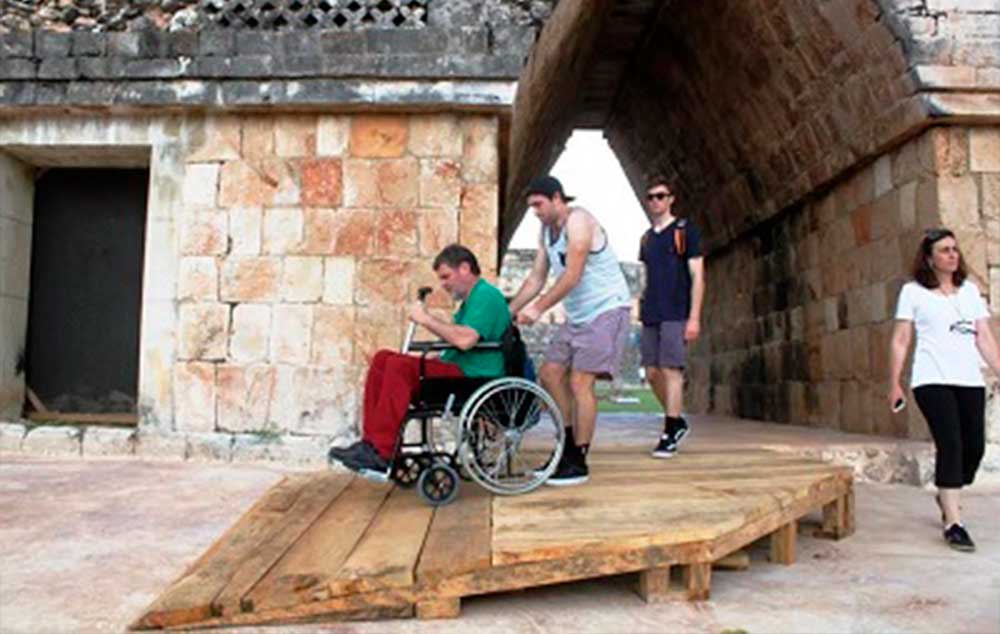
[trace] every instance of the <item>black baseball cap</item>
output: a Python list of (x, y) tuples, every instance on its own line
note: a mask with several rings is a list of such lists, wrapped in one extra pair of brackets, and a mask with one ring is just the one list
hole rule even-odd
[(558, 192), (565, 202), (571, 202), (576, 197), (568, 196), (564, 191), (561, 182), (555, 177), (546, 175), (534, 178), (529, 184), (527, 190), (527, 195), (538, 194), (543, 195), (551, 199)]

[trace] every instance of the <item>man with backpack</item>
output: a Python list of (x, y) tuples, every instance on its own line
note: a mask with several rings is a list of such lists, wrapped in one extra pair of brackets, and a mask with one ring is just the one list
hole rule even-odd
[(689, 424), (682, 418), (683, 372), (686, 365), (686, 346), (700, 335), (700, 319), (704, 293), (704, 272), (700, 232), (690, 221), (676, 216), (673, 206), (676, 199), (668, 180), (658, 175), (648, 181), (646, 201), (651, 227), (642, 237), (639, 258), (645, 265), (646, 281), (640, 308), (640, 317), (643, 327), (640, 347), (641, 363), (654, 393), (664, 409), (664, 430), (652, 454), (655, 458), (668, 458), (674, 455), (680, 442), (689, 433)]

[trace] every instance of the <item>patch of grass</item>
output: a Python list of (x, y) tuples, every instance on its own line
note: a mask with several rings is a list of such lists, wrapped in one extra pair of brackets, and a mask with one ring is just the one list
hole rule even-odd
[(662, 413), (662, 407), (649, 387), (637, 388), (625, 388), (618, 396), (638, 398), (639, 403), (618, 403), (610, 400), (612, 391), (610, 385), (604, 384), (599, 384), (596, 390), (598, 398), (598, 413)]

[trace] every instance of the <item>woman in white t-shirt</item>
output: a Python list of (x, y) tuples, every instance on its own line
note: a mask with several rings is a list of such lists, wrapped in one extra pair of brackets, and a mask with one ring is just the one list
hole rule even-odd
[(903, 388), (900, 383), (904, 362), (915, 329), (916, 341), (910, 385), (917, 403), (929, 426), (936, 448), (935, 483), (938, 489), (936, 499), (942, 514), (945, 541), (956, 550), (973, 551), (976, 547), (960, 519), (960, 490), (972, 483), (984, 453), (985, 443), (984, 426), (985, 386), (980, 367), (980, 355), (1000, 377), (1000, 355), (989, 325), (990, 314), (974, 283), (966, 281), (967, 273), (954, 234), (945, 228), (926, 231), (912, 266), (914, 280), (904, 285), (899, 296), (891, 345), (889, 402), (894, 411), (900, 411), (905, 404)]

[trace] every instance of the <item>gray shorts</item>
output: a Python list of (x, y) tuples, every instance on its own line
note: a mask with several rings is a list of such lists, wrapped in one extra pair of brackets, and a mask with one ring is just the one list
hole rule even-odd
[(563, 324), (545, 350), (544, 360), (582, 372), (601, 375), (616, 375), (619, 371), (628, 335), (630, 322), (630, 307), (620, 307), (605, 311), (588, 323), (575, 325), (568, 323)]
[(649, 326), (645, 325), (642, 330), (640, 347), (641, 363), (642, 367), (675, 368), (684, 368), (686, 364), (686, 344), (685, 337), (686, 321), (671, 321)]

